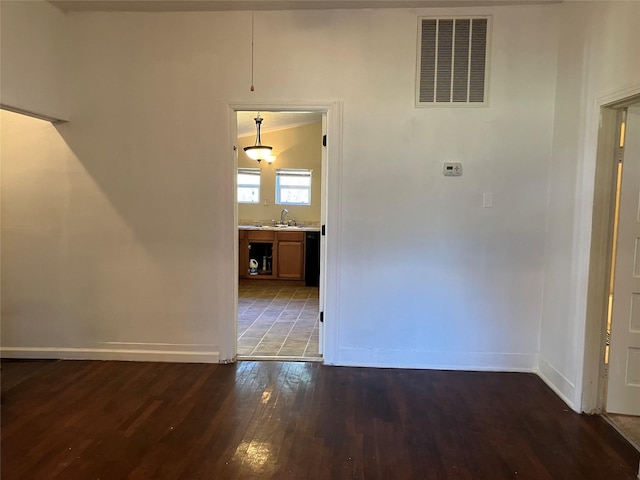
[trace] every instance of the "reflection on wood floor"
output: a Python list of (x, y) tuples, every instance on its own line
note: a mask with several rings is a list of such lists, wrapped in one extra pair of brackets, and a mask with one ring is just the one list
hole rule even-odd
[[(573, 413), (535, 374), (331, 367), (315, 362), (240, 362), (228, 365), (98, 361), (61, 361), (21, 369), (27, 378), (2, 387), (1, 471), (3, 479), (186, 479), (215, 480), (278, 479), (438, 479), (635, 480), (640, 454), (600, 417)], [(2, 376), (17, 379), (10, 371), (15, 363), (2, 364)]]
[(239, 289), (238, 320), (238, 357), (243, 358), (257, 357), (296, 358), (319, 358), (319, 327), (318, 320), (319, 312), (318, 287), (309, 287), (244, 285), (240, 284)]

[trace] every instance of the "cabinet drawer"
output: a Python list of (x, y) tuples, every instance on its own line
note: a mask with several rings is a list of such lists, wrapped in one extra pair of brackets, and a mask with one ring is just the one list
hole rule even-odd
[(266, 230), (247, 230), (247, 238), (249, 241), (256, 240), (262, 240), (273, 241), (275, 238), (275, 232)]
[(303, 242), (305, 238), (305, 233), (303, 232), (277, 232), (279, 241), (296, 241)]

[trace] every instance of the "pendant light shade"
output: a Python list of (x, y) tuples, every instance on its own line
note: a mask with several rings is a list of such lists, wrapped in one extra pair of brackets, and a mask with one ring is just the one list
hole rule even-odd
[(262, 146), (261, 141), (260, 132), (261, 124), (263, 120), (258, 113), (255, 119), (256, 125), (256, 140), (254, 145), (250, 146), (244, 147), (244, 150), (248, 156), (252, 159), (257, 161), (259, 163), (262, 159), (267, 160), (268, 163), (272, 163), (275, 157), (272, 154), (272, 146)]
[(249, 146), (244, 148), (245, 152), (250, 158), (259, 162), (264, 159), (267, 159), (267, 157), (271, 156), (272, 147), (268, 146)]

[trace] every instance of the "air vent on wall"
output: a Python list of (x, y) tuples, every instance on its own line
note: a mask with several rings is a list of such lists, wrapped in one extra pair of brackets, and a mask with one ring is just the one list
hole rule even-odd
[(440, 105), (485, 105), (487, 101), (487, 78), (489, 17), (446, 18), (419, 17), (419, 43), (416, 96), (417, 106)]

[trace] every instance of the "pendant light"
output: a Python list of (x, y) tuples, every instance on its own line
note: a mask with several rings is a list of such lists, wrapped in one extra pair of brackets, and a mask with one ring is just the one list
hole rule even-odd
[(256, 137), (255, 144), (251, 146), (244, 147), (244, 150), (248, 156), (252, 159), (257, 161), (259, 164), (261, 160), (265, 160), (269, 163), (272, 163), (275, 158), (272, 154), (272, 146), (262, 146), (261, 141), (260, 132), (261, 124), (263, 120), (258, 112), (257, 116), (255, 117), (256, 127)]
[[(259, 163), (263, 160), (266, 160), (270, 165), (275, 160), (275, 156), (272, 153), (272, 146), (263, 146), (261, 143), (260, 131), (262, 120), (258, 111), (256, 118), (254, 119), (256, 123), (256, 140), (253, 146), (244, 147), (244, 150), (249, 157)], [(251, 83), (250, 90), (252, 93), (255, 89), (254, 84), (254, 13), (252, 10), (251, 27)]]

